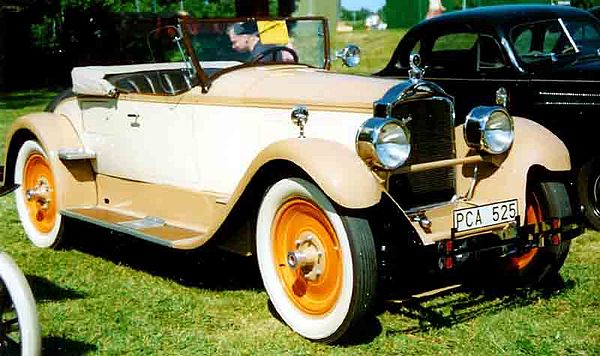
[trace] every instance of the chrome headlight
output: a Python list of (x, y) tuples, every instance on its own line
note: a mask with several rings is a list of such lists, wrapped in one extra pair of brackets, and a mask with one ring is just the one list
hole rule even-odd
[(514, 140), (514, 128), (513, 119), (504, 108), (496, 106), (480, 106), (473, 109), (467, 116), (464, 126), (464, 136), (468, 146), (477, 149), (493, 154), (500, 154), (506, 152), (511, 146)]
[(387, 170), (393, 170), (404, 164), (408, 158), (411, 150), (410, 141), (410, 137), (407, 127), (400, 121), (393, 118), (381, 118), (375, 117), (366, 121), (360, 128), (357, 134), (356, 143), (358, 155), (369, 165), (378, 167)]

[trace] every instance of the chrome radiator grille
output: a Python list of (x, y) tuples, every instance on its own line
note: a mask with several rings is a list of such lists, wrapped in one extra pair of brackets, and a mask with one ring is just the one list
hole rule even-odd
[[(410, 158), (405, 165), (409, 165), (455, 158), (454, 137), (453, 104), (446, 98), (433, 97), (424, 99), (411, 100), (399, 103), (393, 110), (393, 116), (408, 122), (406, 124), (411, 134), (412, 145)], [(434, 204), (450, 200), (455, 192), (455, 167), (445, 167), (419, 172), (396, 174), (390, 177), (388, 189), (393, 198), (405, 209)]]

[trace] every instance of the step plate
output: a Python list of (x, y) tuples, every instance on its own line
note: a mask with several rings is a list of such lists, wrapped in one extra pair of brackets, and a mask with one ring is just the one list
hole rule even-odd
[(61, 210), (61, 215), (90, 223), (152, 242), (169, 247), (181, 249), (186, 249), (201, 245), (205, 239), (205, 233), (201, 231), (197, 231), (165, 224), (150, 224), (145, 227), (137, 222), (144, 220), (152, 220), (156, 221), (156, 218), (141, 218), (106, 209), (96, 208), (79, 208), (77, 209), (71, 209)]

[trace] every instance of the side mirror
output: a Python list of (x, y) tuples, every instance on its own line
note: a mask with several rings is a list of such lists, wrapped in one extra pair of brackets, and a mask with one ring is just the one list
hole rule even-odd
[(357, 45), (349, 44), (342, 49), (335, 52), (335, 59), (341, 59), (344, 65), (348, 67), (357, 67), (360, 62), (360, 49)]

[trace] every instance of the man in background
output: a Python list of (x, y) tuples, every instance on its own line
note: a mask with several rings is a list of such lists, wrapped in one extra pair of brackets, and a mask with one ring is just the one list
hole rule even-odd
[[(231, 48), (238, 52), (250, 54), (250, 60), (257, 58), (264, 52), (268, 52), (270, 48), (280, 47), (282, 46), (266, 45), (261, 43), (257, 27), (255, 22), (244, 22), (242, 23), (235, 23), (228, 27), (227, 33), (231, 42)], [(267, 62), (296, 62), (293, 56), (290, 52), (283, 50), (274, 50), (258, 61), (262, 63)]]

